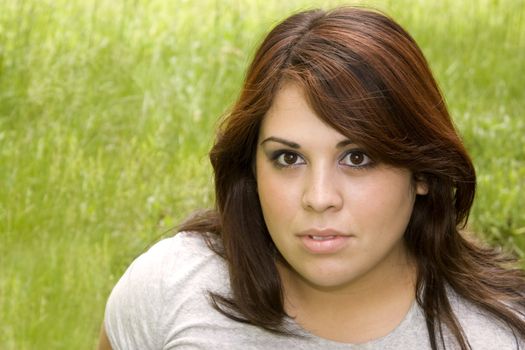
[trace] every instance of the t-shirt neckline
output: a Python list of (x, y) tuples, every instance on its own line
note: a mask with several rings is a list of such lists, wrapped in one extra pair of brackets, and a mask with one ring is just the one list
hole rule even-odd
[(417, 315), (419, 308), (417, 301), (414, 299), (406, 314), (397, 326), (392, 331), (385, 335), (362, 343), (345, 343), (320, 337), (308, 331), (301, 326), (292, 318), (287, 318), (287, 322), (291, 329), (299, 335), (324, 346), (351, 347), (368, 347), (373, 345), (377, 345), (384, 342), (388, 343), (390, 339), (394, 338), (399, 334), (405, 334), (407, 329), (411, 328)]

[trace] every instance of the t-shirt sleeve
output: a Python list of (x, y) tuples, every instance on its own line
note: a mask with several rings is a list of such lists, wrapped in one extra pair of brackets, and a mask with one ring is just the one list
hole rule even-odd
[(109, 340), (114, 350), (151, 349), (162, 349), (163, 338), (159, 332), (163, 301), (163, 272), (166, 265), (170, 265), (168, 261), (172, 252), (170, 248), (175, 238), (171, 238), (159, 242), (139, 257), (131, 264), (115, 286), (111, 293), (106, 306), (104, 325)]
[(455, 313), (459, 320), (472, 349), (524, 349), (525, 345), (524, 340), (513, 330), (507, 325), (486, 311), (481, 309), (470, 302), (460, 298), (456, 294), (452, 294), (451, 300)]

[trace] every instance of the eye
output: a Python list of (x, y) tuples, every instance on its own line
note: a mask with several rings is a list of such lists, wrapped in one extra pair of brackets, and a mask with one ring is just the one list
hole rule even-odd
[(362, 151), (356, 150), (352, 150), (354, 151), (350, 151), (344, 155), (340, 162), (343, 166), (344, 165), (351, 167), (359, 168), (368, 166), (372, 164), (372, 161), (368, 155), (367, 155)]
[(278, 151), (274, 156), (274, 161), (278, 167), (289, 167), (298, 165), (305, 164), (304, 160), (301, 156), (296, 153), (288, 151)]

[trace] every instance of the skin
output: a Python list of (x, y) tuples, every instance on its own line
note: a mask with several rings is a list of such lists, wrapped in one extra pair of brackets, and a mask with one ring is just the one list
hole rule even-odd
[[(411, 215), (416, 195), (425, 195), (428, 189), (424, 182), (416, 180), (409, 170), (398, 168), (375, 162), (367, 156), (364, 149), (322, 121), (309, 106), (301, 89), (292, 83), (286, 83), (277, 93), (270, 109), (262, 121), (256, 154), (256, 175), (261, 206), (270, 235), (285, 261), (278, 263), (278, 268), (283, 284), (286, 311), (300, 325), (308, 331), (324, 338), (347, 343), (361, 343), (389, 334), (402, 320), (415, 299), (415, 266), (405, 247), (403, 236)], [(304, 244), (304, 231), (311, 230), (335, 230), (345, 239), (340, 248), (328, 253), (311, 252)]]
[(100, 350), (112, 350), (109, 340), (105, 331), (105, 329), (103, 325), (100, 332), (100, 334), (99, 343), (97, 349)]

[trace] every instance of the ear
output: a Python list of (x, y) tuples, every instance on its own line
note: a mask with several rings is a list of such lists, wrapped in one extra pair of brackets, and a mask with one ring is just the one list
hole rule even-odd
[(415, 186), (417, 196), (418, 195), (427, 195), (429, 190), (428, 182), (426, 177), (422, 174), (414, 174)]

